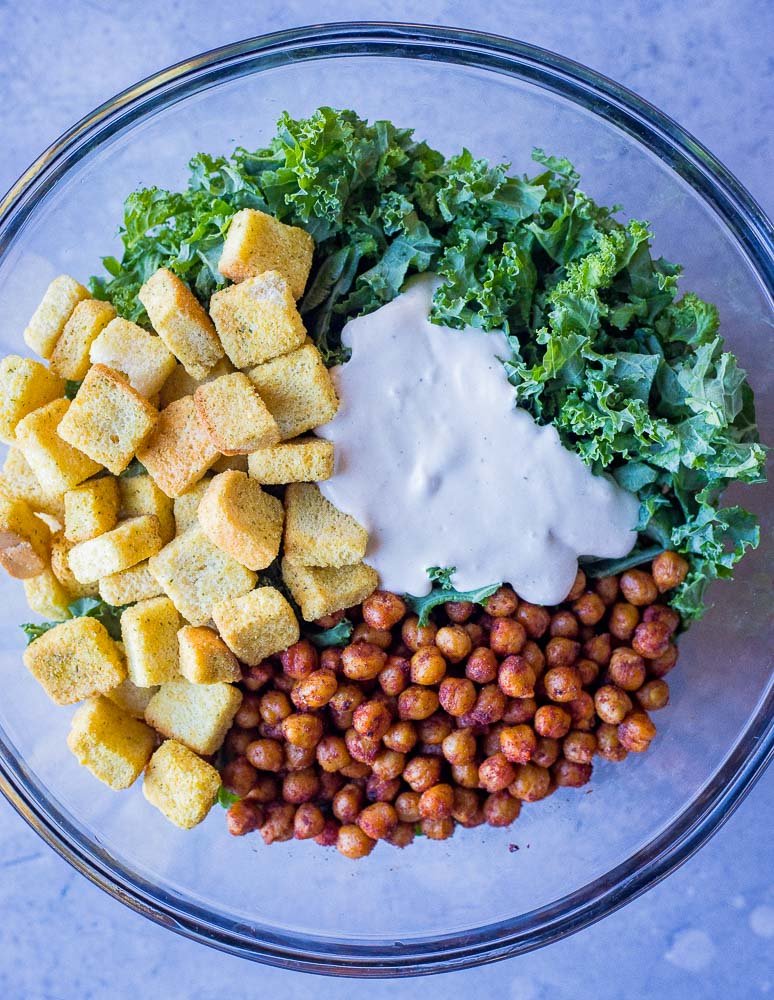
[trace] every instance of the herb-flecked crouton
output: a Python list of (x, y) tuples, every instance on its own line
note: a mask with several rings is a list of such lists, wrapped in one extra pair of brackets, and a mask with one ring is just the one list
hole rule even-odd
[(248, 375), (268, 409), (278, 424), (283, 440), (294, 438), (332, 420), (338, 410), (338, 401), (332, 381), (319, 352), (313, 344), (307, 343), (297, 350), (253, 368)]
[(282, 559), (282, 574), (284, 582), (301, 610), (302, 616), (306, 621), (315, 621), (325, 615), (357, 605), (366, 599), (378, 586), (378, 575), (373, 568), (364, 563), (336, 568), (318, 568), (301, 566)]
[(67, 541), (62, 530), (51, 535), (51, 570), (70, 597), (71, 601), (83, 597), (99, 597), (99, 590), (96, 582), (81, 584), (75, 577), (69, 564), (69, 556), (74, 544)]
[(74, 544), (91, 539), (114, 528), (118, 520), (119, 504), (119, 491), (117, 478), (104, 476), (89, 481), (65, 493), (64, 497), (65, 515), (65, 537)]
[(315, 241), (305, 230), (282, 223), (272, 216), (255, 209), (242, 209), (231, 220), (218, 266), (219, 272), (233, 282), (240, 282), (268, 271), (276, 271), (286, 279), (293, 297), (298, 300), (303, 294), (311, 267)]
[(298, 641), (300, 633), (298, 622), (292, 607), (279, 591), (271, 587), (262, 587), (242, 596), (221, 602), (212, 609), (212, 617), (224, 641), (240, 660), (249, 665), (256, 665), (269, 656), (282, 650)]
[(30, 643), (23, 656), (25, 665), (39, 682), (53, 701), (61, 705), (71, 704), (108, 691), (123, 681), (128, 676), (120, 651), (101, 623), (92, 617), (78, 617), (62, 623), (47, 631)]
[(160, 337), (125, 319), (118, 317), (108, 323), (91, 345), (90, 356), (92, 364), (101, 364), (123, 375), (134, 390), (147, 399), (157, 395), (175, 368), (177, 362)]
[(235, 370), (228, 359), (223, 358), (212, 367), (204, 379), (197, 379), (188, 374), (182, 365), (178, 364), (163, 386), (159, 394), (159, 407), (164, 408), (173, 402), (185, 396), (193, 395), (198, 387)]
[(34, 512), (44, 514), (54, 518), (62, 525), (64, 521), (64, 494), (43, 488), (20, 449), (10, 447), (0, 477), (0, 489), (8, 495), (21, 499), (28, 503)]
[(146, 711), (146, 721), (164, 736), (179, 741), (197, 753), (207, 755), (215, 753), (220, 747), (242, 701), (242, 693), (238, 688), (221, 682), (213, 684), (192, 684), (182, 679), (163, 684), (151, 700)]
[(43, 488), (50, 492), (62, 494), (100, 471), (103, 466), (63, 439), (59, 433), (60, 423), (68, 413), (71, 403), (66, 399), (57, 399), (34, 411), (22, 419), (16, 427), (16, 442)]
[(91, 583), (130, 567), (149, 558), (162, 548), (158, 519), (153, 515), (145, 515), (122, 522), (114, 529), (90, 540), (78, 544), (71, 549), (69, 555), (70, 567), (79, 583)]
[(122, 606), (155, 597), (160, 596), (164, 592), (151, 572), (146, 560), (119, 572), (103, 577), (99, 581), (99, 594), (106, 603), (115, 606)]
[(50, 555), (50, 530), (42, 520), (36, 516), (26, 502), (17, 498), (11, 497), (0, 491), (0, 565), (12, 576), (19, 579), (26, 579), (37, 576), (48, 567)]
[(111, 700), (99, 694), (80, 706), (73, 716), (67, 740), (68, 746), (80, 764), (88, 768), (94, 776), (117, 791), (130, 787), (148, 764), (155, 745), (155, 733), (149, 726), (123, 710)]
[(230, 471), (217, 475), (210, 483), (199, 504), (198, 519), (207, 537), (219, 548), (251, 570), (265, 569), (278, 555), (282, 536), (283, 508), (280, 500), (263, 491), (258, 483), (242, 472)]
[(124, 711), (134, 718), (144, 720), (145, 711), (151, 699), (159, 688), (155, 686), (146, 688), (136, 686), (128, 678), (106, 693), (106, 697)]
[(285, 494), (286, 519), (284, 541), (284, 553), (289, 562), (320, 567), (335, 567), (349, 565), (359, 562), (365, 554), (368, 538), (367, 532), (353, 517), (339, 510), (322, 495), (316, 485), (307, 483), (289, 484)]
[(121, 615), (121, 630), (126, 656), (129, 679), (140, 688), (158, 685), (179, 677), (179, 659), (177, 634), (182, 623), (173, 602), (166, 595), (138, 602), (129, 608)]
[(218, 457), (218, 451), (213, 445), (206, 428), (200, 418), (192, 396), (187, 396), (171, 404), (162, 411), (154, 432), (143, 447), (138, 450), (137, 457), (146, 468), (157, 484), (168, 497), (178, 497), (201, 478)]
[(191, 683), (200, 684), (210, 684), (218, 682), (235, 682), (241, 680), (241, 672), (238, 660), (214, 630), (208, 627), (184, 626), (178, 633), (180, 674)]
[(250, 477), (265, 485), (279, 485), (297, 482), (315, 482), (329, 479), (333, 475), (334, 463), (334, 447), (331, 441), (312, 436), (282, 442), (276, 445), (253, 452), (248, 457), (248, 469)]
[(90, 297), (87, 289), (70, 276), (62, 275), (51, 282), (23, 334), (26, 344), (41, 357), (49, 359), (68, 319), (79, 302)]
[(158, 518), (162, 542), (166, 545), (176, 534), (172, 499), (164, 494), (149, 475), (122, 476), (118, 480), (120, 500), (119, 515), (121, 519), (153, 514)]
[(226, 456), (245, 454), (281, 441), (279, 427), (246, 375), (236, 371), (199, 387), (194, 394), (194, 400), (200, 417), (206, 427), (215, 448)]
[(50, 358), (50, 370), (65, 379), (79, 381), (85, 377), (91, 364), (90, 355), (91, 346), (107, 324), (116, 317), (116, 312), (113, 306), (108, 302), (92, 299), (87, 299), (79, 302), (67, 321)]
[(212, 477), (208, 475), (192, 486), (173, 501), (176, 530), (176, 535), (181, 535), (191, 527), (198, 524), (198, 506), (211, 481)]
[(40, 407), (64, 395), (65, 387), (64, 380), (37, 361), (10, 354), (0, 361), (0, 440), (10, 444), (14, 442), (16, 427), (21, 419)]
[(63, 621), (70, 617), (69, 606), (73, 599), (54, 574), (48, 565), (41, 573), (23, 581), (26, 599), (31, 610), (48, 620)]
[(182, 829), (191, 829), (204, 820), (216, 799), (220, 785), (220, 777), (217, 770), (186, 747), (174, 740), (167, 740), (153, 755), (145, 773), (143, 791), (145, 798), (173, 823)]

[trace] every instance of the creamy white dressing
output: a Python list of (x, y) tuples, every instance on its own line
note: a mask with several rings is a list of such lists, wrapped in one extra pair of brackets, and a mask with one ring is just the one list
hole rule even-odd
[(527, 411), (515, 406), (514, 391), (497, 356), (508, 353), (503, 335), (471, 329), (459, 331), (432, 324), (428, 319), (435, 280), (424, 276), (389, 304), (346, 325), (341, 339), (352, 351), (351, 361), (332, 371), (341, 403), (335, 419), (319, 431), (336, 445), (333, 478), (318, 485), (334, 506), (353, 515), (370, 533), (366, 559), (378, 572), (384, 589), (421, 595), (429, 591), (428, 566), (456, 567), (454, 586), (463, 590), (507, 580), (526, 601), (551, 605), (565, 598), (576, 575), (578, 556), (620, 557), (629, 553), (636, 539), (638, 500), (607, 477), (593, 475), (578, 456), (563, 447), (553, 426), (538, 426)]

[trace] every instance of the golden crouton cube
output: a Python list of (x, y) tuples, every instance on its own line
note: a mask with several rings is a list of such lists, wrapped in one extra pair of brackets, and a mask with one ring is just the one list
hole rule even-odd
[(285, 279), (275, 271), (266, 272), (215, 293), (210, 300), (210, 313), (227, 355), (236, 368), (243, 368), (260, 363), (292, 351), (303, 343), (306, 337), (305, 327), (296, 307), (294, 298)]
[(31, 610), (48, 620), (63, 621), (70, 617), (69, 604), (73, 602), (73, 597), (66, 591), (49, 566), (44, 569), (42, 573), (23, 581), (26, 599)]
[(24, 664), (41, 684), (51, 699), (59, 705), (71, 704), (108, 691), (123, 681), (128, 676), (120, 651), (101, 623), (92, 617), (78, 617), (55, 626), (30, 643), (23, 656)]
[(295, 299), (299, 299), (303, 294), (311, 267), (314, 249), (314, 240), (305, 230), (283, 224), (272, 216), (255, 209), (243, 209), (236, 214), (231, 221), (218, 267), (220, 273), (233, 282), (240, 282), (266, 271), (278, 271), (286, 280)]
[(298, 641), (300, 633), (298, 621), (292, 608), (281, 592), (271, 587), (261, 587), (245, 595), (219, 603), (213, 608), (212, 617), (224, 641), (239, 659), (249, 665), (257, 665), (267, 657), (284, 649)]
[(50, 555), (50, 530), (44, 522), (34, 514), (26, 502), (0, 492), (0, 565), (12, 576), (19, 579), (25, 579), (37, 576), (48, 567)]
[(333, 475), (334, 463), (334, 447), (331, 441), (312, 436), (295, 439), (253, 452), (248, 457), (248, 467), (249, 475), (260, 483), (266, 485), (278, 485), (299, 482), (313, 482), (327, 480)]
[(237, 687), (221, 682), (210, 684), (192, 684), (186, 680), (182, 679), (163, 684), (151, 700), (146, 711), (146, 721), (164, 736), (179, 741), (197, 753), (207, 755), (215, 753), (220, 747), (242, 701), (242, 693)]
[(218, 473), (228, 471), (237, 471), (247, 473), (248, 467), (248, 455), (221, 455), (211, 467), (212, 473)]
[(108, 302), (92, 299), (87, 299), (78, 303), (67, 322), (50, 358), (50, 369), (65, 379), (79, 381), (85, 377), (91, 364), (90, 357), (91, 346), (107, 324), (116, 317), (116, 312), (113, 306)]
[(0, 439), (9, 444), (13, 442), (15, 429), (20, 420), (38, 408), (64, 395), (65, 387), (64, 380), (37, 361), (9, 354), (0, 361)]
[(228, 359), (224, 357), (214, 365), (203, 379), (196, 379), (189, 375), (181, 364), (178, 364), (163, 386), (159, 396), (159, 407), (163, 408), (184, 396), (193, 395), (198, 387), (235, 370)]
[(218, 682), (235, 682), (241, 680), (241, 671), (237, 659), (213, 629), (202, 626), (185, 626), (178, 631), (180, 673), (185, 679), (194, 684), (210, 684)]
[(158, 690), (157, 686), (145, 688), (136, 686), (131, 680), (127, 679), (106, 693), (106, 697), (124, 711), (134, 718), (144, 720), (145, 712), (150, 701)]
[(176, 529), (176, 535), (181, 535), (191, 527), (198, 524), (198, 506), (211, 481), (211, 476), (205, 476), (204, 478), (173, 500)]
[(298, 564), (320, 567), (335, 567), (349, 565), (359, 562), (365, 554), (368, 538), (366, 530), (351, 516), (339, 510), (324, 497), (314, 483), (294, 483), (288, 485), (285, 495), (286, 514), (284, 544), (285, 557), (290, 561)]
[(279, 427), (246, 375), (236, 371), (199, 387), (194, 394), (194, 400), (200, 417), (206, 427), (215, 448), (226, 456), (245, 454), (281, 441)]
[(204, 625), (210, 620), (213, 606), (220, 601), (246, 593), (254, 587), (257, 575), (211, 543), (200, 526), (196, 524), (177, 537), (149, 561), (150, 570), (183, 617), (193, 625)]
[(119, 517), (123, 519), (149, 514), (158, 516), (162, 542), (166, 545), (176, 534), (172, 499), (163, 493), (149, 475), (121, 476), (118, 480), (120, 499)]
[(182, 623), (173, 602), (167, 596), (160, 596), (139, 602), (128, 608), (121, 616), (121, 630), (127, 661), (129, 679), (137, 686), (146, 687), (161, 684), (179, 677), (179, 659), (177, 633)]
[(65, 516), (65, 537), (72, 543), (86, 541), (114, 528), (118, 521), (119, 503), (119, 490), (117, 478), (104, 476), (89, 481), (64, 494)]
[(323, 616), (362, 603), (378, 586), (378, 573), (365, 563), (335, 568), (319, 568), (302, 566), (282, 559), (282, 578), (301, 610), (302, 616), (306, 621), (315, 621)]
[(186, 747), (174, 740), (167, 740), (153, 755), (145, 773), (143, 785), (143, 794), (148, 801), (162, 812), (165, 817), (182, 829), (191, 829), (203, 821), (216, 800), (220, 784), (220, 777), (217, 770)]
[(115, 606), (122, 606), (162, 595), (163, 591), (157, 580), (150, 571), (147, 560), (126, 569), (99, 579), (99, 594), (106, 603)]
[(148, 764), (154, 749), (156, 736), (152, 728), (125, 711), (106, 697), (100, 695), (90, 699), (78, 708), (73, 716), (67, 740), (68, 746), (80, 764), (88, 768), (94, 776), (117, 791), (130, 787)]
[(16, 429), (16, 442), (43, 488), (50, 492), (63, 493), (101, 471), (101, 465), (62, 438), (59, 433), (59, 425), (69, 411), (71, 404), (67, 399), (57, 399), (34, 411), (22, 419)]
[(134, 390), (147, 399), (158, 394), (176, 366), (175, 358), (158, 336), (123, 318), (115, 318), (108, 323), (91, 345), (90, 358), (92, 364), (101, 364), (123, 375)]
[(265, 569), (278, 555), (282, 536), (283, 510), (281, 501), (262, 490), (259, 484), (242, 472), (230, 471), (218, 475), (211, 481), (198, 506), (198, 519), (207, 537), (220, 549), (251, 570)]
[(210, 318), (189, 288), (173, 272), (161, 267), (147, 280), (138, 293), (138, 297), (144, 306), (153, 327), (171, 352), (194, 378), (203, 379), (214, 365), (223, 357), (223, 350)]
[(90, 297), (88, 290), (74, 279), (66, 275), (61, 275), (51, 282), (23, 334), (26, 344), (39, 355), (45, 359), (49, 359), (68, 319), (79, 302)]
[(0, 479), (0, 489), (8, 495), (25, 500), (35, 513), (45, 514), (57, 520), (61, 526), (64, 521), (64, 497), (63, 493), (46, 490), (40, 483), (20, 449), (11, 446), (8, 451)]
[(150, 435), (158, 419), (158, 412), (144, 397), (137, 392), (116, 372), (101, 364), (95, 364), (89, 371), (68, 411), (59, 425), (59, 433), (62, 438), (117, 475), (127, 467), (137, 451)]
[(158, 519), (155, 515), (145, 515), (119, 523), (116, 528), (97, 537), (74, 546), (69, 553), (70, 567), (79, 583), (91, 583), (130, 567), (149, 558), (162, 548)]
[(187, 396), (171, 404), (161, 412), (154, 432), (137, 454), (138, 459), (146, 468), (157, 484), (168, 497), (178, 497), (201, 478), (218, 457), (218, 451), (213, 445), (206, 429), (198, 414), (193, 397)]
[(313, 344), (308, 343), (291, 353), (253, 368), (248, 375), (268, 409), (279, 425), (283, 440), (293, 438), (333, 419), (338, 408), (338, 401), (332, 381), (319, 352)]
[(56, 578), (70, 597), (71, 602), (76, 599), (83, 597), (98, 597), (100, 592), (96, 583), (82, 584), (76, 579), (70, 567), (69, 556), (74, 544), (67, 541), (62, 530), (52, 535), (51, 544), (51, 570)]

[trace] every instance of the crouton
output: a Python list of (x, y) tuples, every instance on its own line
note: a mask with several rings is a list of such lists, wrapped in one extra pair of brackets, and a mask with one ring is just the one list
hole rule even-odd
[(61, 275), (51, 282), (23, 334), (25, 343), (42, 358), (49, 359), (68, 319), (79, 302), (90, 297), (88, 290), (74, 279), (66, 275)]
[(79, 381), (85, 377), (90, 366), (90, 351), (93, 343), (108, 323), (116, 317), (116, 312), (111, 303), (94, 299), (87, 299), (79, 302), (67, 321), (50, 358), (50, 369), (64, 379)]
[(69, 553), (69, 562), (71, 570), (80, 583), (91, 583), (130, 567), (157, 553), (162, 547), (158, 518), (154, 515), (145, 515), (122, 522), (114, 529), (88, 541), (82, 542), (74, 546)]
[(136, 686), (131, 680), (127, 679), (106, 693), (106, 697), (128, 714), (134, 718), (144, 720), (145, 711), (152, 697), (158, 691), (158, 687), (154, 686), (145, 688)]
[(234, 372), (199, 387), (194, 394), (194, 400), (199, 414), (210, 436), (213, 446), (225, 455), (247, 454), (280, 441), (280, 433), (278, 425), (264, 404), (247, 376), (240, 372)]
[(300, 633), (298, 621), (292, 608), (284, 596), (273, 587), (262, 587), (242, 596), (220, 602), (212, 609), (212, 617), (224, 641), (239, 659), (249, 665), (257, 665), (269, 656), (282, 650), (298, 641)]
[(210, 620), (213, 606), (220, 601), (244, 594), (254, 587), (258, 576), (211, 543), (200, 526), (195, 525), (171, 542), (149, 561), (149, 568), (182, 616), (193, 625), (204, 625)]
[(323, 616), (362, 603), (378, 586), (378, 573), (365, 563), (335, 568), (317, 568), (301, 566), (282, 559), (282, 575), (285, 583), (301, 610), (302, 616), (306, 621), (315, 621)]
[(285, 278), (295, 299), (299, 299), (303, 294), (311, 267), (314, 249), (314, 240), (305, 230), (284, 224), (267, 214), (255, 209), (242, 209), (231, 220), (218, 266), (219, 272), (233, 282), (240, 282), (268, 271), (276, 271)]
[(65, 515), (65, 538), (74, 544), (91, 539), (114, 528), (118, 521), (119, 503), (119, 490), (117, 478), (104, 476), (89, 481), (65, 493), (64, 497)]
[(38, 408), (64, 395), (65, 389), (64, 380), (37, 361), (9, 354), (0, 361), (0, 439), (6, 443), (13, 444), (16, 427), (20, 420)]
[(108, 323), (91, 345), (90, 358), (92, 364), (102, 364), (124, 376), (134, 390), (147, 399), (156, 395), (174, 370), (176, 363), (175, 358), (158, 336), (123, 318), (115, 318)]
[(247, 473), (248, 469), (248, 455), (235, 455), (231, 456), (221, 455), (210, 468), (213, 473), (218, 473), (228, 471), (238, 471)]
[(161, 596), (139, 602), (128, 608), (121, 616), (121, 630), (126, 656), (129, 679), (137, 686), (146, 687), (161, 684), (179, 677), (179, 659), (177, 633), (182, 624), (176, 608), (168, 597)]
[(338, 509), (324, 498), (315, 484), (303, 483), (288, 484), (285, 494), (286, 518), (284, 540), (284, 551), (286, 559), (297, 564), (321, 567), (335, 567), (349, 565), (359, 562), (365, 554), (368, 538), (367, 532), (354, 518)]
[(283, 509), (281, 501), (262, 490), (259, 484), (242, 472), (229, 471), (218, 475), (211, 481), (198, 506), (198, 520), (210, 541), (250, 570), (265, 569), (277, 556), (282, 538)]
[(74, 544), (67, 541), (62, 530), (51, 536), (51, 570), (69, 596), (72, 601), (82, 597), (99, 597), (98, 585), (96, 583), (82, 584), (77, 581), (70, 567), (69, 556)]
[(118, 481), (120, 500), (119, 517), (123, 519), (150, 514), (158, 516), (160, 532), (163, 544), (168, 542), (176, 535), (173, 508), (173, 501), (164, 493), (159, 488), (150, 476), (146, 475), (120, 477)]
[(266, 272), (215, 293), (210, 300), (210, 313), (227, 355), (236, 368), (246, 368), (287, 353), (299, 347), (305, 340), (306, 330), (296, 307), (294, 298), (285, 279), (275, 271)]
[(104, 577), (99, 580), (99, 594), (105, 602), (114, 606), (122, 606), (162, 595), (163, 591), (157, 580), (150, 571), (147, 560), (118, 572)]
[(164, 268), (160, 268), (145, 283), (138, 292), (138, 298), (145, 307), (153, 327), (168, 348), (193, 378), (202, 379), (223, 356), (224, 352), (209, 316), (191, 291), (176, 275)]
[(222, 682), (211, 684), (192, 684), (185, 680), (176, 680), (162, 685), (146, 709), (146, 721), (164, 736), (179, 741), (197, 753), (207, 755), (215, 753), (220, 747), (242, 701), (242, 693), (238, 688)]
[(47, 490), (41, 484), (21, 451), (17, 448), (10, 447), (0, 477), (0, 489), (8, 495), (25, 500), (34, 512), (54, 518), (62, 525), (64, 521), (64, 500), (63, 493)]
[(137, 450), (151, 434), (158, 419), (158, 411), (126, 382), (122, 376), (101, 364), (95, 364), (89, 371), (68, 411), (61, 420), (58, 432), (63, 439), (117, 475), (128, 466)]
[(53, 701), (61, 705), (71, 704), (108, 691), (123, 681), (127, 675), (123, 659), (117, 646), (101, 623), (92, 617), (78, 617), (55, 626), (30, 643), (23, 655), (24, 664), (43, 687)]
[(185, 626), (178, 631), (180, 673), (185, 679), (194, 684), (210, 684), (220, 682), (235, 682), (241, 680), (241, 670), (238, 660), (213, 629), (206, 627)]
[(59, 433), (60, 423), (67, 414), (71, 405), (67, 399), (57, 399), (34, 411), (22, 419), (16, 429), (16, 442), (43, 488), (49, 492), (64, 493), (102, 470), (101, 465), (62, 438)]
[(24, 579), (34, 577), (43, 572), (49, 564), (50, 552), (50, 530), (44, 522), (34, 514), (26, 502), (0, 492), (0, 564), (13, 578)]
[(211, 481), (211, 476), (205, 476), (204, 478), (173, 500), (176, 532), (180, 536), (191, 527), (198, 524), (198, 506)]
[(338, 408), (338, 401), (332, 381), (319, 352), (313, 344), (307, 343), (296, 351), (253, 368), (248, 375), (268, 409), (278, 424), (283, 440), (293, 438), (333, 419)]
[(42, 573), (23, 581), (26, 599), (31, 610), (48, 620), (63, 621), (70, 617), (69, 606), (73, 599), (65, 589), (54, 574), (51, 568), (47, 566)]
[(198, 415), (193, 397), (187, 396), (171, 404), (162, 411), (154, 432), (143, 447), (138, 450), (137, 457), (146, 468), (157, 484), (168, 497), (178, 497), (201, 478), (218, 457), (218, 451), (213, 445), (205, 427)]
[(163, 408), (184, 396), (192, 395), (198, 387), (235, 370), (228, 359), (224, 357), (214, 365), (203, 379), (196, 379), (189, 375), (181, 364), (178, 364), (164, 385), (159, 395), (159, 406)]
[(99, 694), (79, 707), (73, 716), (67, 740), (68, 746), (80, 764), (88, 768), (94, 776), (112, 788), (118, 790), (129, 788), (149, 763), (155, 744), (155, 733), (149, 726), (126, 712), (111, 700)]
[(334, 463), (334, 447), (331, 441), (312, 436), (295, 439), (253, 452), (248, 457), (248, 467), (249, 475), (260, 483), (266, 485), (278, 485), (299, 482), (311, 482), (327, 480), (333, 475)]
[(167, 740), (153, 755), (145, 773), (143, 785), (143, 793), (147, 801), (159, 809), (166, 818), (182, 829), (191, 829), (203, 821), (209, 812), (216, 799), (220, 785), (220, 777), (217, 770), (183, 745), (173, 740)]

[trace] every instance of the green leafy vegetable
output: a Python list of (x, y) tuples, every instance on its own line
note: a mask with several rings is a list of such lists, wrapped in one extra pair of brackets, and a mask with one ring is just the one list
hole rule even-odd
[(66, 380), (65, 385), (65, 397), (70, 400), (74, 399), (83, 381)]
[[(94, 617), (103, 624), (111, 638), (117, 641), (121, 641), (120, 617), (129, 605), (117, 607), (108, 604), (100, 599), (88, 597), (78, 599), (69, 605), (68, 609), (72, 618), (83, 617)], [(28, 644), (52, 628), (63, 623), (60, 621), (54, 621), (37, 624), (25, 623), (20, 626), (28, 637)]]
[(28, 638), (28, 645), (60, 622), (45, 622), (40, 624), (32, 623), (25, 623), (21, 624), (21, 628)]
[(305, 638), (318, 648), (323, 648), (343, 646), (347, 645), (352, 634), (354, 626), (348, 619), (344, 618), (341, 622), (326, 630), (314, 630), (306, 628), (302, 630)]
[(241, 800), (239, 796), (235, 795), (226, 789), (225, 786), (221, 785), (218, 790), (217, 797), (218, 804), (225, 809), (227, 809), (232, 805)]
[(485, 604), (487, 598), (493, 594), (502, 584), (496, 583), (469, 591), (458, 591), (453, 587), (452, 580), (456, 567), (448, 568), (432, 567), (426, 570), (433, 586), (428, 595), (420, 596), (404, 594), (404, 599), (408, 607), (419, 616), (419, 626), (427, 625), (431, 611), (445, 603), (455, 601), (462, 602), (466, 601), (478, 604)]

